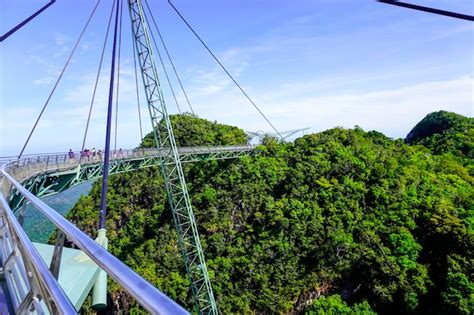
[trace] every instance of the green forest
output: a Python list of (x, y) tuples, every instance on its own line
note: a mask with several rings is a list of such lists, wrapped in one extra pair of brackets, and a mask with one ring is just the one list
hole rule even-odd
[[(474, 119), (447, 112), (439, 111), (428, 115), (413, 128), (405, 139), (392, 139), (376, 131), (336, 128), (313, 134), (285, 143), (269, 137), (249, 156), (234, 160), (206, 161), (183, 165), (216, 300), (221, 314), (472, 314), (474, 309), (473, 246), (474, 232)], [(160, 289), (189, 310), (193, 309), (187, 276), (179, 253), (177, 239), (159, 168), (155, 167), (131, 173), (110, 176), (107, 226), (110, 251)], [(190, 115), (173, 115), (172, 122), (177, 142), (180, 146), (246, 144), (246, 133), (241, 129), (212, 122)], [(96, 181), (89, 196), (82, 197), (67, 217), (95, 238), (100, 195), (100, 181)], [(111, 281), (109, 289), (114, 312), (141, 313), (140, 307)], [(141, 147), (155, 146), (151, 134), (144, 137)]]

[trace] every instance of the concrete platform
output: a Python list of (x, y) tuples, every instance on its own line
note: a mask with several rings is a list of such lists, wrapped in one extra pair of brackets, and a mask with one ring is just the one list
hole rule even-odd
[[(89, 257), (80, 250), (67, 248), (63, 248), (59, 277), (59, 283), (77, 311), (79, 311), (85, 299), (91, 290), (99, 273), (100, 269)], [(38, 243), (33, 243), (38, 250), (41, 256), (49, 267), (52, 258), (54, 247), (53, 245)]]

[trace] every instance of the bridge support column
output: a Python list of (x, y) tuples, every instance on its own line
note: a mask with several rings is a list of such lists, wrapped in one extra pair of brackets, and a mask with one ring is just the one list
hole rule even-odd
[[(104, 270), (101, 270), (98, 275), (93, 288), (93, 294), (92, 307), (96, 310), (101, 310), (107, 308), (107, 275)], [(98, 236), (95, 241), (107, 250), (108, 244), (108, 240), (106, 236), (106, 229), (98, 229)]]

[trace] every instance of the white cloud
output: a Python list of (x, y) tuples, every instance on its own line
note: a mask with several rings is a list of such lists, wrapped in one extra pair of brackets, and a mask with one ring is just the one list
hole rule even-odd
[[(319, 131), (338, 125), (346, 127), (352, 127), (358, 125), (367, 130), (375, 129), (383, 132), (392, 137), (404, 137), (417, 122), (428, 113), (439, 110), (445, 110), (457, 112), (469, 116), (473, 116), (473, 88), (474, 80), (472, 76), (465, 76), (449, 80), (428, 82), (407, 86), (361, 93), (343, 93), (319, 97), (306, 93), (305, 96), (289, 100), (289, 97), (282, 101), (267, 96), (266, 103), (265, 109), (285, 128), (292, 128), (304, 125), (311, 126), (313, 131)], [(294, 97), (290, 90), (288, 96)]]
[[(373, 41), (375, 34), (380, 38), (392, 29), (406, 30), (406, 20), (377, 29), (361, 29), (343, 34), (308, 33), (301, 36), (287, 36), (295, 25), (305, 27), (308, 21), (318, 16), (308, 15), (289, 22), (259, 39), (255, 38), (240, 47), (232, 47), (217, 54), (234, 76), (251, 85), (244, 88), (281, 131), (310, 126), (312, 133), (336, 126), (352, 127), (358, 125), (367, 130), (374, 129), (381, 131), (392, 137), (402, 137), (427, 113), (441, 109), (454, 111), (466, 115), (473, 115), (473, 89), (474, 81), (472, 75), (454, 77), (450, 74), (444, 74), (438, 77), (449, 79), (427, 81), (433, 68), (444, 66), (449, 68), (452, 64), (415, 60), (415, 64), (424, 64), (414, 71), (409, 64), (398, 68), (388, 61), (392, 51), (402, 49), (399, 36), (390, 41), (381, 49), (375, 49), (384, 42)], [(191, 67), (181, 76), (196, 113), (202, 117), (239, 126), (247, 130), (272, 130), (218, 66), (204, 68), (204, 62), (197, 67)], [(92, 93), (95, 76), (93, 72), (80, 76), (71, 75), (68, 68), (68, 80), (62, 84), (46, 112), (31, 143), (30, 151), (58, 150), (78, 147), (81, 141)], [(139, 137), (134, 75), (131, 61), (125, 60), (122, 65), (120, 82), (119, 147), (132, 147), (138, 144)], [(17, 150), (26, 137), (38, 113), (31, 105), (18, 104), (3, 115), (0, 127), (3, 150)], [(54, 42), (57, 46), (56, 53), (50, 57), (43, 54), (31, 54), (26, 63), (42, 65), (41, 76), (33, 82), (39, 85), (51, 85), (57, 77), (72, 40), (57, 32)], [(89, 132), (90, 146), (102, 147), (108, 96), (108, 84), (109, 74), (103, 73), (99, 84)], [(330, 74), (321, 74), (321, 70), (311, 62), (317, 59), (318, 65), (331, 64), (332, 59), (349, 66), (354, 59), (344, 59), (352, 56), (342, 49), (335, 50), (331, 47), (344, 47), (355, 40), (358, 44), (351, 48), (367, 58), (367, 52), (376, 57), (372, 69), (367, 69), (362, 73), (329, 69)], [(297, 72), (298, 76), (283, 80), (273, 75), (259, 75), (258, 82), (252, 82), (255, 67), (264, 65), (270, 72), (276, 68), (283, 77), (286, 72)], [(465, 32), (467, 27), (446, 28), (445, 32), (429, 37), (411, 36), (413, 42), (437, 40)], [(160, 77), (170, 112), (175, 112), (174, 102), (170, 96), (165, 78)], [(142, 91), (142, 118), (147, 131), (151, 129)], [(91, 50), (93, 42), (82, 44), (78, 54), (85, 54)], [(392, 88), (381, 88), (376, 81), (399, 82)], [(174, 83), (182, 109), (186, 109), (184, 98)], [(393, 71), (378, 69), (377, 65), (392, 65)], [(308, 80), (300, 78), (300, 73), (312, 78)], [(416, 78), (410, 77), (411, 72), (416, 73)], [(176, 82), (170, 70), (171, 81)]]
[[(28, 146), (27, 152), (62, 151), (70, 148), (79, 149), (81, 145), (91, 100), (96, 74), (90, 73), (88, 74), (69, 78), (68, 85), (59, 90), (48, 106)], [(140, 141), (134, 72), (125, 59), (121, 68), (119, 101), (118, 132), (118, 140), (117, 147), (135, 147)], [(0, 126), (1, 141), (0, 156), (18, 153), (39, 113), (38, 105), (34, 108), (30, 105), (18, 104), (2, 112), (2, 120)], [(97, 90), (89, 128), (87, 146), (104, 147), (105, 124), (107, 111), (109, 84), (109, 73), (104, 72), (101, 76)], [(145, 131), (150, 131), (149, 120), (144, 109), (145, 103), (143, 95), (141, 95), (142, 107), (142, 119)], [(113, 111), (115, 116), (115, 95), (114, 93)], [(115, 137), (112, 130), (112, 139)]]
[[(367, 130), (375, 129), (393, 137), (404, 137), (418, 121), (431, 111), (446, 110), (470, 116), (474, 115), (473, 94), (474, 78), (468, 75), (448, 80), (427, 82), (390, 89), (375, 90), (367, 92), (341, 92), (319, 96), (317, 92), (312, 92), (312, 82), (303, 82), (269, 88), (254, 99), (280, 131), (304, 127), (311, 127), (311, 132), (321, 131), (336, 126), (352, 127), (358, 125)], [(78, 84), (59, 99), (62, 105), (59, 109), (47, 111), (31, 143), (30, 152), (40, 151), (44, 149), (56, 150), (80, 147), (92, 91), (94, 74), (90, 74), (77, 79)], [(271, 129), (242, 95), (231, 85), (227, 85), (212, 92), (206, 85), (206, 93), (190, 94), (196, 111), (201, 117), (236, 125), (247, 130), (260, 130), (271, 131)], [(135, 99), (135, 84), (132, 67), (124, 66), (120, 81), (119, 138), (118, 147), (135, 147), (139, 142), (138, 116)], [(7, 119), (2, 120), (0, 131), (4, 137), (1, 151), (17, 147), (11, 153), (15, 153), (26, 137), (37, 114), (26, 106), (16, 106), (9, 110)], [(98, 90), (89, 133), (89, 146), (102, 147), (103, 142), (108, 89), (107, 74), (103, 74)], [(145, 107), (143, 94), (141, 95), (142, 105), (142, 118), (146, 131), (150, 130), (148, 114)], [(169, 97), (167, 103), (169, 108), (174, 108)], [(257, 95), (256, 91), (248, 89), (250, 95)], [(317, 82), (313, 82), (314, 87), (320, 86)], [(15, 135), (9, 135), (15, 129)], [(328, 84), (334, 81), (327, 79)], [(194, 85), (191, 90), (198, 89)]]
[(71, 42), (71, 38), (62, 33), (55, 33), (54, 36), (54, 40), (56, 45), (59, 46), (63, 46), (68, 43)]
[[(318, 96), (318, 89), (320, 85), (315, 82), (303, 82), (273, 87), (259, 93), (248, 91), (252, 95), (259, 95), (253, 99), (281, 131), (310, 126), (313, 133), (337, 126), (342, 126), (350, 128), (358, 125), (367, 130), (378, 130), (392, 137), (404, 137), (417, 122), (430, 112), (441, 110), (453, 111), (470, 117), (474, 114), (473, 91), (474, 79), (469, 75), (448, 80), (427, 82), (388, 89), (383, 89), (366, 92), (337, 92), (327, 93), (323, 96)], [(261, 118), (249, 102), (237, 91), (228, 87), (223, 91), (200, 98), (196, 102), (197, 113), (204, 117), (238, 125), (247, 130), (262, 130), (271, 131), (271, 127)], [(328, 86), (333, 80), (327, 79)]]

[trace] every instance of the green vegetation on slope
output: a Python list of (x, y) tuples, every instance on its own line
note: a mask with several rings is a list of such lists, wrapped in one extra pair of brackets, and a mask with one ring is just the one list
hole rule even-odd
[(470, 171), (472, 176), (474, 173), (474, 166), (472, 163), (474, 159), (474, 118), (465, 117), (452, 112), (440, 111), (429, 114), (414, 127), (406, 137), (405, 142), (409, 144), (420, 144), (430, 149), (435, 154), (449, 154), (463, 161)]
[[(232, 126), (221, 124), (204, 119), (199, 118), (195, 115), (187, 113), (180, 115), (170, 115), (170, 120), (173, 127), (173, 132), (178, 146), (184, 147), (188, 146), (231, 145), (243, 145), (247, 144), (247, 136), (245, 132), (239, 128)], [(151, 148), (156, 146), (153, 132), (151, 132), (145, 136), (140, 145), (140, 147)]]
[(355, 314), (372, 315), (376, 314), (371, 308), (367, 302), (359, 303), (354, 304), (352, 307), (348, 306), (346, 302), (342, 300), (341, 295), (332, 295), (327, 297), (326, 296), (322, 296), (315, 300), (315, 301), (306, 311), (307, 314), (312, 315), (325, 315), (323, 314), (346, 315)]
[[(267, 313), (296, 312), (314, 314), (382, 313), (387, 314), (413, 313), (418, 314), (469, 314), (474, 307), (473, 259), (474, 179), (458, 160), (446, 155), (432, 155), (425, 147), (408, 145), (399, 140), (392, 140), (379, 133), (337, 128), (300, 138), (293, 143), (279, 143), (270, 138), (260, 148), (259, 154), (234, 161), (209, 161), (186, 166), (186, 173), (216, 299), (221, 313)], [(186, 277), (177, 246), (177, 240), (158, 168), (111, 177), (107, 226), (111, 252), (189, 309), (193, 307)], [(101, 188), (97, 182), (89, 196), (81, 199), (68, 217), (94, 236)], [(110, 287), (115, 306), (128, 313), (139, 308), (117, 286)]]

